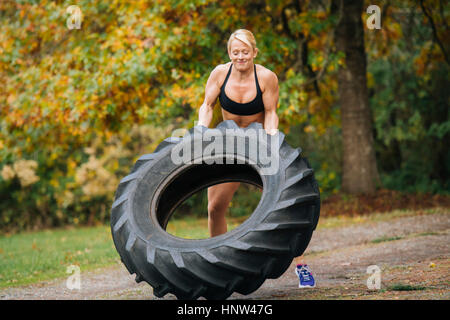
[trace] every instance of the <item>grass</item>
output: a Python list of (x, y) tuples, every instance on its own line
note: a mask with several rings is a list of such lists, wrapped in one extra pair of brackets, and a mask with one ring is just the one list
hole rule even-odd
[(372, 240), (371, 243), (377, 243), (393, 241), (402, 239), (402, 237), (396, 236), (392, 237), (383, 237)]
[[(47, 230), (35, 232), (22, 233), (9, 236), (0, 236), (0, 288), (23, 285), (70, 276), (66, 272), (68, 265), (79, 265), (81, 272), (108, 266), (121, 261), (113, 243), (109, 225), (97, 227)], [(167, 231), (176, 236), (189, 239), (195, 239), (208, 238), (207, 219), (186, 218), (185, 220), (175, 220), (170, 222)], [(246, 217), (227, 219), (228, 225), (228, 230), (232, 230), (244, 221)]]
[[(65, 278), (69, 276), (66, 272), (68, 265), (79, 265), (82, 272), (112, 265), (121, 261), (113, 243), (109, 226), (97, 226), (99, 227), (60, 229), (48, 230), (0, 236), (0, 288), (23, 285), (59, 278)], [(360, 217), (321, 217), (317, 228), (336, 228), (361, 223), (369, 223), (379, 221), (388, 221), (393, 218), (423, 214), (437, 214), (448, 213), (448, 209), (443, 209), (420, 210), (415, 212), (410, 210), (404, 211), (397, 210), (389, 213), (381, 214), (367, 215)], [(207, 218), (200, 218), (187, 217), (183, 220), (177, 219), (169, 222), (167, 231), (171, 234), (182, 238), (193, 239), (208, 238)], [(228, 230), (232, 230), (243, 222), (247, 217), (227, 218)], [(395, 238), (382, 238), (374, 240), (380, 242), (398, 240)]]
[(115, 249), (110, 232), (110, 226), (70, 229), (48, 230), (0, 237), (0, 288), (19, 285), (24, 285), (56, 278), (69, 276), (66, 272), (68, 266), (73, 265), (80, 266), (81, 271), (90, 270), (110, 265), (119, 262), (120, 258)]
[(421, 286), (416, 286), (407, 284), (397, 283), (399, 284), (394, 284), (389, 286), (387, 289), (389, 291), (414, 291), (425, 290), (428, 288)]

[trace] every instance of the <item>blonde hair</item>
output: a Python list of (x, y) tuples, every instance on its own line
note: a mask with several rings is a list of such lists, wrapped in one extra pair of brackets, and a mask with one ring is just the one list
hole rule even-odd
[(249, 46), (254, 50), (256, 49), (256, 41), (251, 31), (244, 29), (239, 29), (232, 33), (228, 41), (227, 46), (229, 52), (231, 48), (231, 44), (232, 40), (237, 39), (245, 43)]

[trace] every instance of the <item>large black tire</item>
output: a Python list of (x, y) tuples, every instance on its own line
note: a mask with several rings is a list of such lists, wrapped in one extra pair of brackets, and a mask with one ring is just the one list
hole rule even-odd
[[(267, 278), (277, 278), (285, 272), (294, 257), (301, 255), (307, 247), (318, 221), (320, 209), (319, 189), (312, 170), (306, 159), (300, 155), (301, 150), (292, 148), (285, 142), (283, 133), (265, 138), (278, 140), (279, 148), (275, 155), (279, 161), (279, 168), (275, 174), (262, 174), (264, 165), (246, 150), (235, 147), (232, 151), (224, 150), (213, 155), (218, 159), (244, 159), (246, 164), (207, 164), (193, 152), (188, 164), (175, 164), (171, 158), (172, 149), (186, 143), (192, 146), (198, 141), (194, 133), (203, 133), (210, 129), (197, 125), (183, 138), (169, 138), (163, 141), (152, 154), (145, 155), (138, 159), (130, 174), (121, 180), (116, 193), (111, 214), (111, 225), (113, 240), (123, 262), (131, 274), (136, 273), (136, 282), (145, 281), (152, 286), (157, 298), (172, 292), (178, 299), (196, 299), (202, 296), (208, 299), (225, 299), (234, 292), (248, 294), (258, 289)], [(240, 181), (262, 187), (261, 199), (256, 209), (246, 221), (231, 231), (213, 238), (194, 240), (182, 239), (169, 234), (165, 230), (171, 215), (182, 202), (194, 193), (208, 186), (230, 181)], [(238, 127), (234, 121), (229, 120), (221, 123), (216, 128), (229, 139), (238, 139), (235, 133), (225, 132)], [(259, 148), (269, 146), (258, 137), (251, 136), (244, 139), (246, 147), (256, 138)], [(250, 129), (262, 129), (260, 124), (254, 123), (241, 131), (246, 132)], [(202, 139), (201, 145), (204, 149), (207, 144)]]

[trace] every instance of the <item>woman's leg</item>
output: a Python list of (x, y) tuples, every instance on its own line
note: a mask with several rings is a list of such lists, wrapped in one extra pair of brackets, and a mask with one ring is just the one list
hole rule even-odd
[(227, 226), (225, 216), (227, 209), (232, 198), (234, 194), (239, 187), (240, 183), (238, 182), (232, 182), (228, 183), (224, 183), (212, 186), (208, 188), (208, 227), (211, 237), (213, 237), (227, 232)]

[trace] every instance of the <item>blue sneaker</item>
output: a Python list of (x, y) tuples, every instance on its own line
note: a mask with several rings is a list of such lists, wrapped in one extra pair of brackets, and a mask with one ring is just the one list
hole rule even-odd
[(315, 286), (315, 281), (311, 271), (309, 267), (305, 264), (300, 264), (295, 268), (295, 272), (296, 274), (299, 278), (299, 288), (314, 288)]

